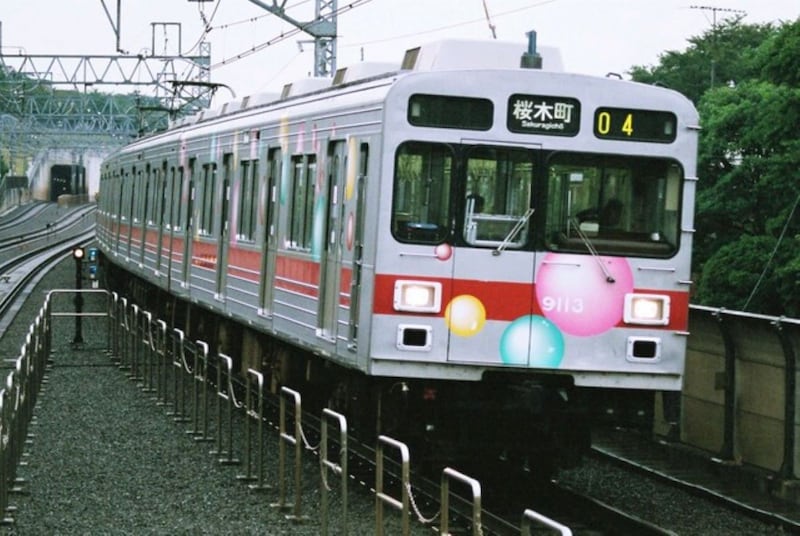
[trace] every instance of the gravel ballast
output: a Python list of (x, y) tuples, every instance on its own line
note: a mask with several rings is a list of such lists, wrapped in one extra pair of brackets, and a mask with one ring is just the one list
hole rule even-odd
[[(79, 350), (71, 347), (75, 332), (73, 319), (59, 318), (54, 323), (52, 366), (34, 412), (33, 441), (25, 447), (24, 465), (17, 472), (26, 481), (23, 495), (12, 495), (10, 502), (16, 507), (15, 524), (1, 528), (4, 534), (35, 535), (68, 534), (170, 534), (262, 534), (321, 535), (318, 457), (304, 450), (302, 508), (303, 522), (286, 519), (294, 504), (291, 473), (293, 456), (289, 454), (288, 510), (270, 506), (279, 500), (277, 477), (277, 434), (268, 435), (266, 480), (274, 489), (255, 492), (237, 478), (243, 467), (221, 465), (210, 452), (215, 444), (195, 441), (187, 432), (191, 426), (175, 423), (157, 403), (106, 356), (106, 320), (84, 319), (82, 329), (84, 344)], [(5, 356), (18, 356), (30, 323), (39, 311), (48, 288), (70, 288), (74, 283), (74, 262), (69, 258), (44, 278), (0, 341)], [(348, 533), (355, 535), (375, 533), (374, 498), (369, 491), (351, 482), (348, 500)], [(330, 534), (341, 534), (341, 503), (336, 482), (332, 482)], [(399, 516), (386, 509), (387, 534), (399, 534)], [(413, 522), (412, 534), (431, 534), (432, 530)]]

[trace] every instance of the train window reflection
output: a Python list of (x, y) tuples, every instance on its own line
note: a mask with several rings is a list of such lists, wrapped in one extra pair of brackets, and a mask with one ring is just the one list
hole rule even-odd
[(408, 142), (399, 147), (395, 160), (392, 220), (392, 231), (395, 238), (403, 242), (418, 243), (440, 243), (449, 235), (450, 190), (453, 156), (451, 147), (443, 144), (416, 142)]
[(476, 147), (469, 152), (467, 163), (466, 196), (464, 205), (464, 240), (471, 245), (496, 246), (505, 241), (510, 248), (523, 247), (527, 240), (529, 223), (526, 213), (531, 204), (531, 194), (533, 175), (532, 155), (529, 151), (482, 147)]
[(657, 158), (600, 156), (570, 153), (560, 153), (551, 157), (548, 168), (547, 245), (552, 250), (586, 253), (592, 248), (601, 254), (611, 254), (667, 257), (676, 254), (678, 245), (682, 171), (679, 165), (672, 160)]

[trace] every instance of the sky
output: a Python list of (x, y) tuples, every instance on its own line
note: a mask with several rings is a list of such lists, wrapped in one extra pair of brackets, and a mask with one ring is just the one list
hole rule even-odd
[[(612, 72), (624, 75), (633, 65), (657, 65), (660, 54), (669, 50), (684, 51), (690, 37), (699, 36), (727, 18), (742, 14), (746, 23), (768, 23), (793, 22), (800, 14), (799, 0), (697, 0), (697, 5), (685, 0), (339, 0), (337, 66), (342, 67), (361, 61), (400, 62), (406, 49), (434, 41), (450, 38), (505, 41), (518, 42), (523, 52), (527, 42), (525, 33), (535, 29), (539, 46), (558, 49), (565, 71), (601, 75)], [(277, 40), (295, 27), (248, 0), (121, 0), (121, 48), (131, 54), (176, 54), (179, 45), (185, 54), (197, 53), (192, 48), (208, 26), (207, 40), (211, 43), (211, 81), (226, 84), (232, 91), (218, 93), (217, 102), (264, 92), (277, 92), (286, 83), (306, 77), (313, 73), (313, 46), (307, 33)], [(3, 54), (53, 54), (116, 55), (116, 38), (103, 4), (115, 20), (118, 0), (0, 0), (0, 42)], [(288, 15), (303, 22), (314, 19), (315, 0), (260, 0), (266, 4), (283, 3)], [(174, 24), (153, 26), (152, 23), (180, 23), (180, 40)]]

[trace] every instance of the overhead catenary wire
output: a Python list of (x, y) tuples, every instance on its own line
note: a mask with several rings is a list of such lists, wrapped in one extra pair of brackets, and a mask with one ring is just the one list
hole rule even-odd
[[(485, 18), (472, 19), (465, 21), (438, 27), (423, 31), (418, 31), (407, 34), (401, 34), (384, 38), (360, 42), (344, 46), (344, 48), (353, 47), (359, 47), (371, 44), (388, 42), (395, 40), (441, 32), (452, 29), (471, 25), (484, 23), (487, 20)], [(559, 0), (545, 0), (524, 7), (493, 14), (495, 19), (500, 18), (543, 6), (549, 4), (557, 2)]]
[[(316, 23), (316, 21), (310, 21), (303, 26), (294, 28), (268, 40), (258, 45), (256, 45), (233, 56), (231, 56), (209, 66), (210, 70), (218, 67), (225, 66), (261, 51), (301, 32), (304, 32), (307, 26), (310, 26)], [(333, 15), (338, 15), (342, 13), (367, 4), (373, 0), (356, 0), (336, 9)]]

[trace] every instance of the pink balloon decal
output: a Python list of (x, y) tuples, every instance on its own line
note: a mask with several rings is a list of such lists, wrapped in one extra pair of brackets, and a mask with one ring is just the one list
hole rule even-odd
[[(633, 275), (627, 260), (619, 257), (598, 257), (552, 253), (547, 253), (538, 272), (536, 282), (536, 298), (543, 315), (566, 333), (578, 336), (590, 336), (600, 334), (614, 327), (623, 317), (624, 300), (625, 294), (633, 291)], [(613, 282), (608, 282), (606, 273), (613, 278)]]
[(434, 253), (436, 258), (443, 261), (450, 259), (452, 255), (453, 250), (451, 245), (446, 243), (437, 245), (434, 249)]

